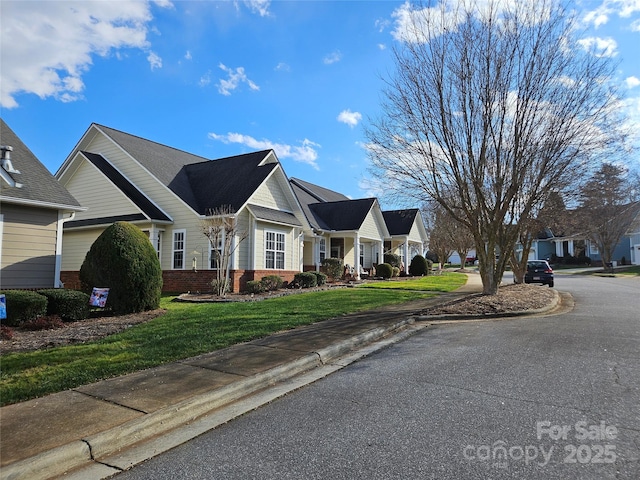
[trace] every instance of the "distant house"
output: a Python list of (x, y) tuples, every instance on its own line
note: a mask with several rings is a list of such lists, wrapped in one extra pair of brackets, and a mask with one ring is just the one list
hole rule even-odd
[[(567, 211), (565, 226), (561, 231), (555, 232), (550, 229), (546, 229), (540, 233), (533, 245), (531, 254), (532, 258), (545, 259), (554, 256), (561, 258), (587, 256), (593, 262), (597, 263), (602, 261), (600, 253), (596, 244), (590, 240), (576, 220), (575, 211)], [(631, 264), (640, 265), (640, 201), (625, 206), (631, 213), (629, 222), (624, 234), (613, 253), (613, 261), (620, 264), (624, 261)]]
[(84, 210), (81, 205), (54, 177), (4, 121), (0, 118), (0, 141), (1, 149), (0, 184), (0, 289), (28, 289), (61, 287), (60, 277), (61, 267), (63, 223), (73, 219), (75, 214)]
[(383, 216), (391, 237), (389, 241), (385, 242), (385, 252), (387, 252), (399, 255), (404, 266), (405, 273), (408, 273), (411, 260), (416, 255), (424, 255), (428, 239), (428, 235), (419, 209), (406, 209), (400, 210), (383, 211)]
[[(234, 292), (244, 289), (246, 282), (275, 274), (290, 282), (296, 273), (306, 270), (318, 270), (323, 259), (332, 256), (340, 258), (353, 269), (356, 276), (381, 262), (385, 240), (393, 241), (376, 198), (352, 200), (339, 193), (296, 179), (288, 179), (274, 151), (268, 150), (211, 160), (98, 124), (92, 124), (56, 173), (57, 178), (87, 209), (65, 224), (62, 274), (67, 285), (77, 285), (79, 269), (90, 246), (105, 228), (116, 221), (129, 221), (147, 233), (163, 268), (164, 291), (208, 291), (216, 267), (212, 247), (201, 231), (201, 224), (216, 209), (226, 207), (232, 210), (246, 239), (234, 238), (235, 251), (231, 261), (231, 279)], [(409, 229), (405, 234), (413, 241), (417, 236)]]
[(338, 193), (298, 179), (292, 178), (290, 182), (309, 224), (310, 228), (305, 239), (304, 257), (306, 270), (318, 269), (323, 259), (329, 257), (342, 259), (346, 268), (352, 269), (355, 276), (369, 272), (374, 265), (382, 262), (385, 238), (390, 237), (377, 198), (369, 198), (352, 200)]

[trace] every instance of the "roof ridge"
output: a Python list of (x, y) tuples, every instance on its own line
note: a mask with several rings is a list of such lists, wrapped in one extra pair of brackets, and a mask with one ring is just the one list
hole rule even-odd
[(127, 132), (111, 127), (94, 122), (92, 124), (99, 128), (106, 129), (116, 132), (120, 134), (150, 143), (172, 150), (195, 157), (201, 158), (205, 161), (210, 161), (211, 159), (185, 150), (162, 143)]

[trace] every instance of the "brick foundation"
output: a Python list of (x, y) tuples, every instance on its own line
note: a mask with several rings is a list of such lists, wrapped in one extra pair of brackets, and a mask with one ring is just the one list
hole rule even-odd
[[(210, 270), (202, 270), (198, 271), (186, 270), (166, 270), (162, 272), (163, 278), (163, 292), (205, 292), (212, 292), (211, 282), (215, 276), (215, 272)], [(260, 280), (262, 277), (270, 275), (278, 275), (282, 278), (284, 282), (292, 282), (297, 271), (268, 270), (234, 270), (230, 272), (232, 288), (232, 292), (240, 292), (246, 290), (246, 283), (251, 280)], [(79, 271), (61, 271), (61, 279), (65, 288), (72, 289), (80, 289)]]

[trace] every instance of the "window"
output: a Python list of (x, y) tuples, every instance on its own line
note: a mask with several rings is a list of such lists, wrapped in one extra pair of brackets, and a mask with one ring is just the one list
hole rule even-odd
[(185, 250), (186, 230), (174, 230), (173, 233), (173, 256), (173, 269), (184, 269), (185, 265)]
[(162, 232), (158, 230), (157, 235), (156, 244), (156, 248), (158, 259), (161, 259), (161, 242)]
[[(224, 237), (222, 236), (218, 240), (218, 246), (214, 249), (210, 240), (208, 243), (209, 247), (209, 261), (210, 269), (218, 269), (218, 258), (222, 256), (223, 250), (223, 245)], [(221, 234), (224, 235), (224, 233)]]
[(267, 231), (265, 234), (265, 268), (270, 269), (285, 269), (285, 234), (271, 231)]
[(326, 257), (326, 239), (324, 238), (320, 238), (319, 245), (319, 256), (321, 263)]
[(363, 244), (359, 244), (359, 264), (360, 266), (364, 266), (364, 256), (365, 258), (364, 251), (364, 246)]

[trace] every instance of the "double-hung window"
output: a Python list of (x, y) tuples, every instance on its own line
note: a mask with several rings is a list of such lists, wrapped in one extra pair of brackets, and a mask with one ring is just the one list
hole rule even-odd
[(185, 252), (186, 230), (174, 230), (173, 233), (172, 256), (172, 263), (173, 269), (185, 269)]
[(272, 231), (265, 231), (265, 269), (279, 269), (281, 270), (285, 268), (285, 235), (286, 234)]
[(324, 238), (320, 238), (319, 243), (319, 257), (321, 263), (326, 257), (326, 239)]
[(218, 242), (217, 248), (214, 248), (210, 240), (209, 243), (209, 249), (210, 269), (218, 269), (218, 263), (219, 259), (222, 260), (224, 236), (222, 233), (221, 236), (217, 240), (217, 244)]

